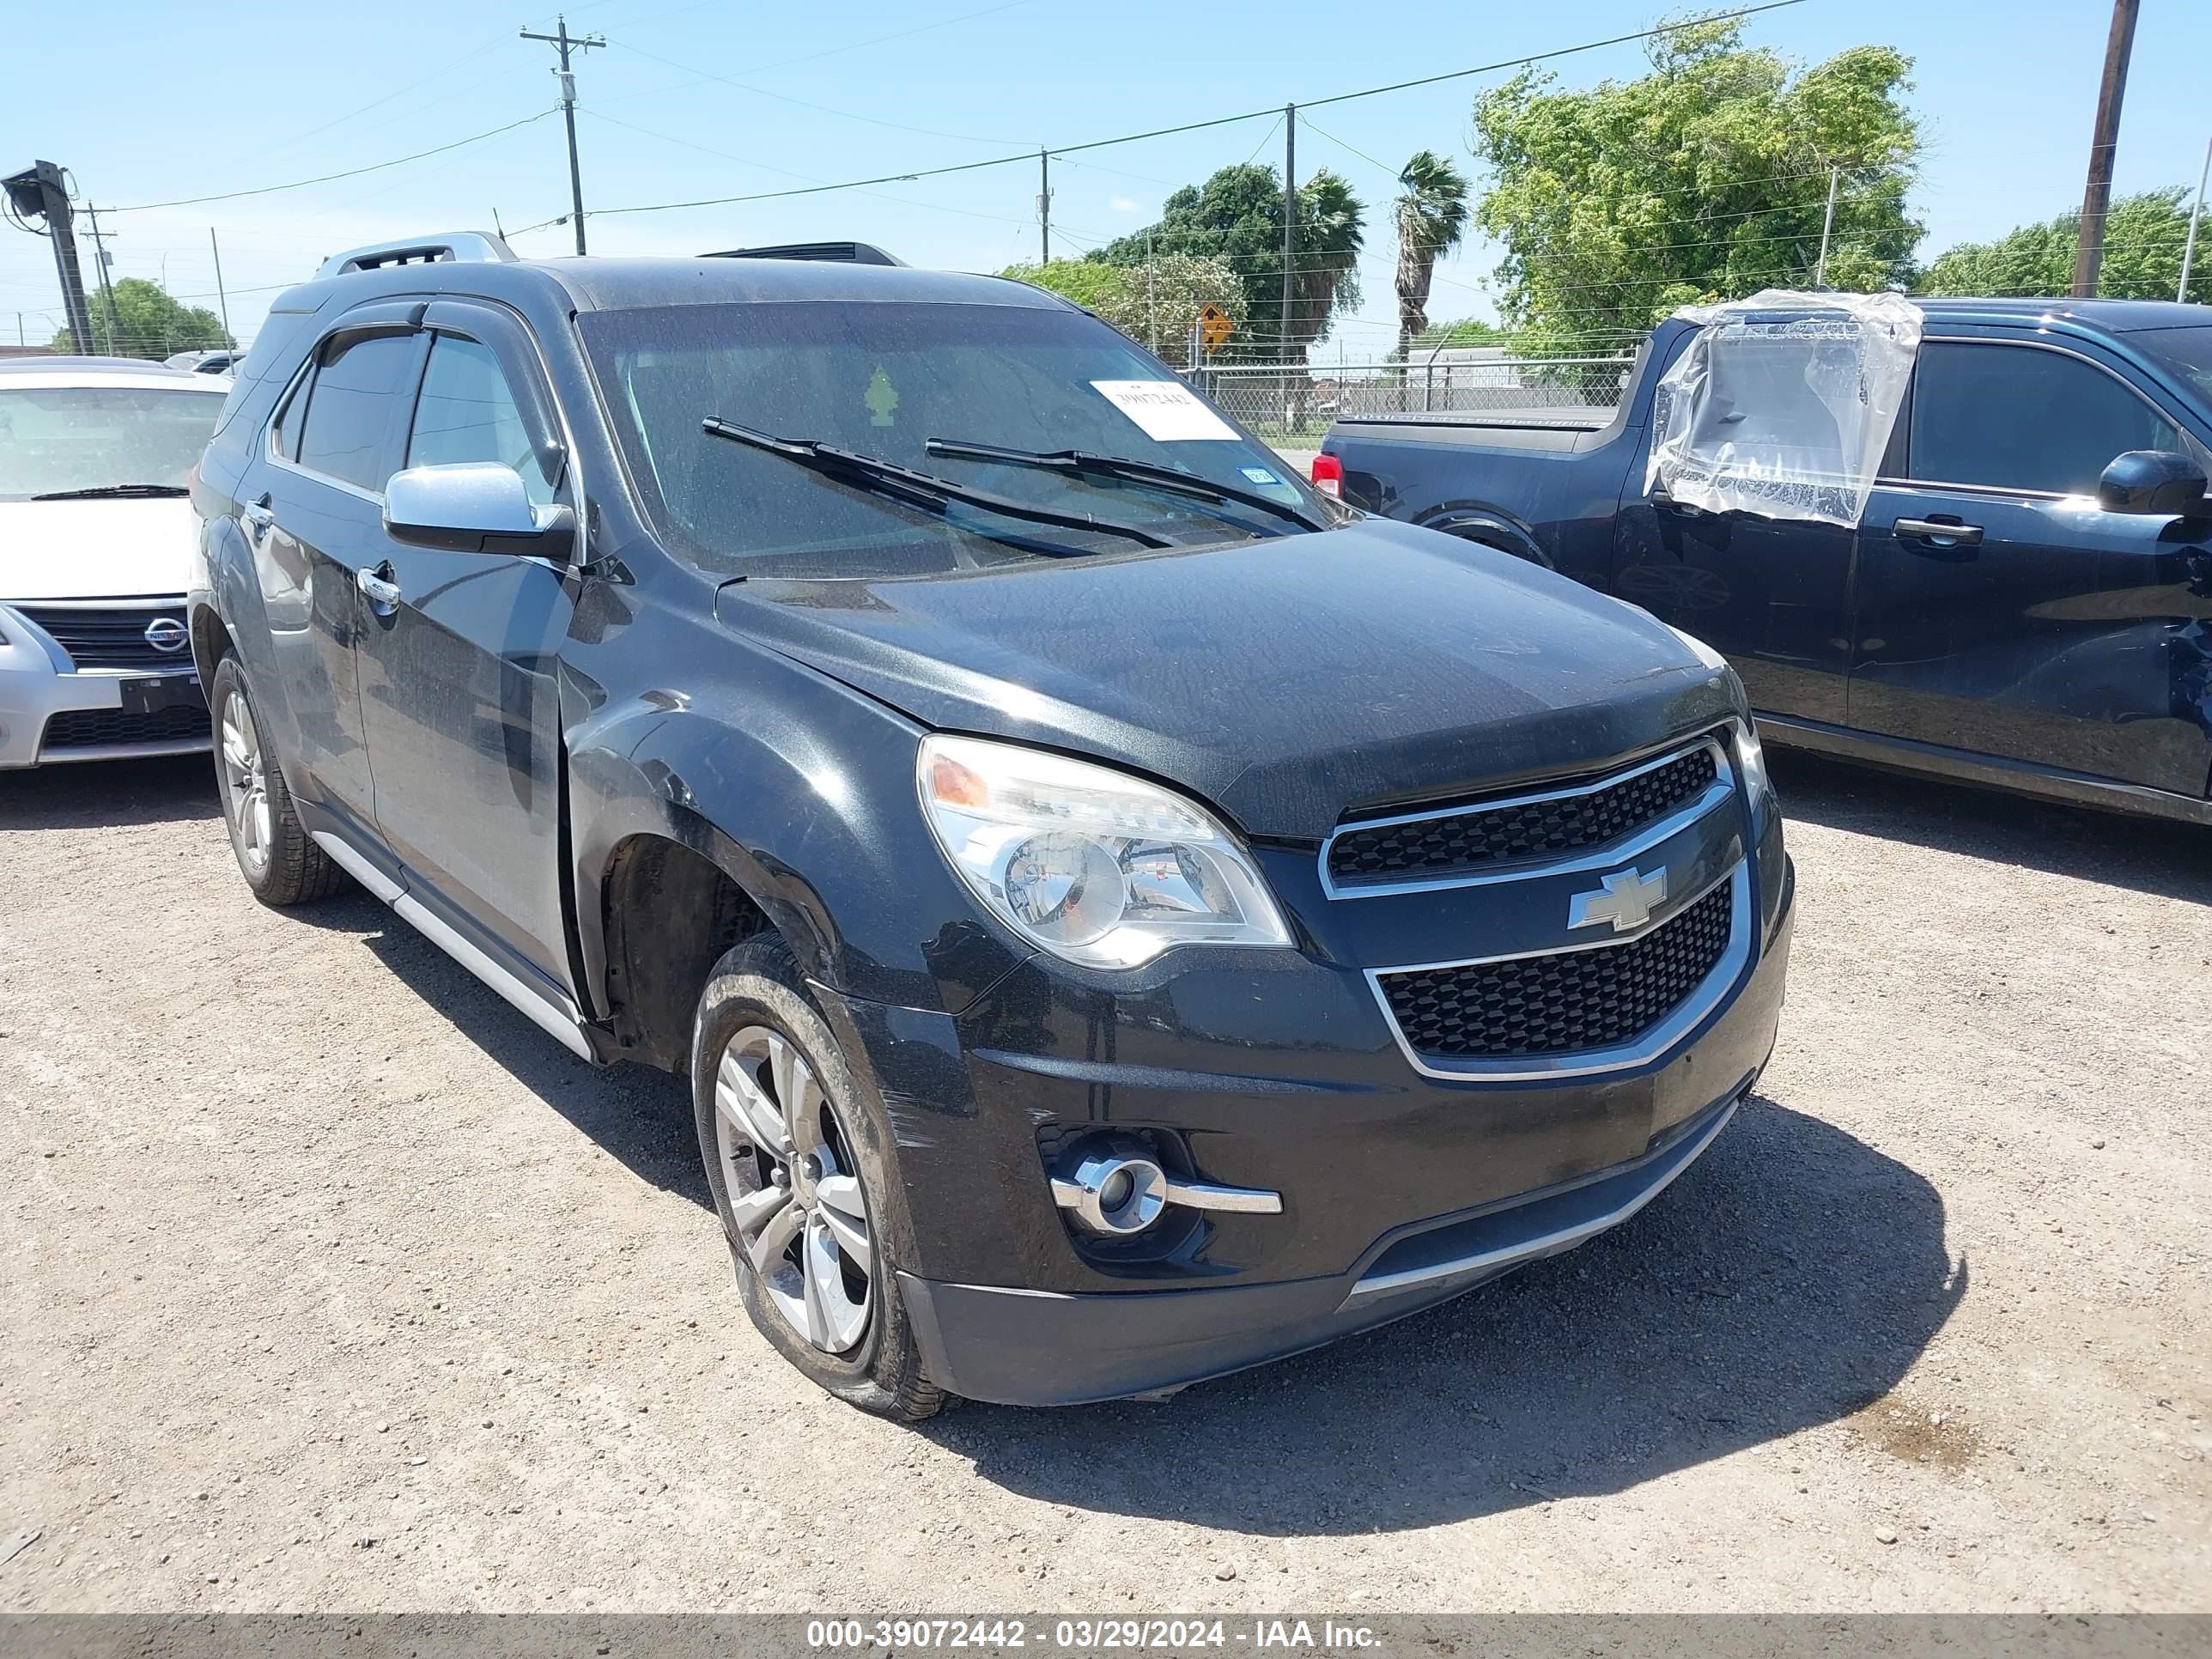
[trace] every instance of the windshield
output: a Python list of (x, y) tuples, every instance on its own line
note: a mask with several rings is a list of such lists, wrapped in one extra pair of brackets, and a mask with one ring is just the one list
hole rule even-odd
[(40, 387), (0, 387), (0, 501), (133, 485), (183, 486), (210, 439), (226, 394), (221, 388), (76, 386)]
[(1141, 483), (1062, 474), (927, 452), (930, 438), (1031, 451), (1078, 450), (1164, 465), (1311, 512), (1316, 503), (1278, 458), (1244, 438), (1155, 360), (1096, 319), (1057, 308), (989, 305), (799, 302), (692, 306), (585, 313), (579, 323), (633, 477), (670, 549), (717, 574), (847, 578), (928, 573), (1031, 556), (1024, 548), (1126, 552), (1128, 538), (1018, 521), (968, 504), (928, 514), (755, 448), (706, 435), (700, 423), (709, 415), (781, 438), (817, 441), (947, 478), (975, 490), (1139, 528), (1175, 544), (1281, 533), (1285, 522), (1250, 506), (1201, 500)]
[(2154, 362), (2175, 375), (2209, 410), (2212, 410), (2212, 325), (2196, 325), (2138, 331), (2130, 337)]

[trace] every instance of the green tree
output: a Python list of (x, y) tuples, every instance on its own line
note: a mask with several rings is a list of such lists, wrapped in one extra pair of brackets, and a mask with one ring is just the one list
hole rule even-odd
[(1213, 304), (1234, 318), (1244, 304), (1243, 290), (1231, 266), (1217, 258), (1168, 253), (1141, 267), (1110, 265), (1096, 259), (1056, 260), (1045, 266), (1019, 265), (1007, 268), (1000, 275), (1046, 288), (1094, 311), (1104, 320), (1172, 363), (1182, 364), (1188, 357), (1191, 330), (1201, 309)]
[(1283, 193), (1281, 176), (1269, 167), (1243, 165), (1219, 169), (1201, 185), (1186, 186), (1166, 198), (1158, 223), (1099, 248), (1093, 258), (1122, 267), (1140, 267), (1148, 260), (1175, 253), (1220, 260), (1235, 271), (1243, 293), (1233, 308), (1240, 329), (1222, 355), (1269, 362), (1285, 355), (1296, 356), (1326, 336), (1338, 313), (1359, 303), (1357, 260), (1364, 239), (1364, 207), (1342, 178), (1323, 168), (1300, 187), (1291, 301), (1286, 319), (1283, 301)]
[[(2020, 228), (1990, 244), (1962, 244), (1946, 252), (1927, 269), (1916, 291), (1928, 295), (2064, 296), (2071, 291), (2079, 217), (2077, 210)], [(2098, 292), (2104, 297), (2170, 300), (2175, 297), (2190, 217), (2185, 189), (2179, 186), (2124, 197), (2109, 207)], [(2189, 299), (2212, 304), (2212, 252), (2203, 246), (2206, 232), (2200, 227), (2199, 258), (2191, 271)]]
[(1921, 227), (1905, 210), (1919, 141), (1915, 120), (1902, 101), (1911, 60), (1888, 46), (1856, 46), (1808, 69), (1742, 43), (1740, 21), (1713, 21), (1674, 30), (1650, 45), (1650, 74), (1581, 91), (1557, 91), (1551, 76), (1528, 70), (1477, 100), (1474, 151), (1495, 175), (1475, 214), (1478, 226), (1503, 243), (1501, 309), (1509, 324), (1532, 335), (1528, 352), (1611, 349), (1685, 303), (1739, 298), (1771, 286), (1809, 286), (1816, 261), (1832, 167), (1839, 170), (1826, 285), (1864, 291), (1907, 284)]
[[(232, 347), (234, 343), (216, 314), (202, 307), (187, 307), (153, 281), (143, 278), (126, 278), (112, 284), (112, 294), (97, 289), (87, 295), (94, 354), (158, 359), (179, 351)], [(52, 349), (67, 354), (80, 350), (70, 329), (64, 328), (52, 338)]]
[(1398, 249), (1395, 277), (1399, 317), (1399, 349), (1401, 352), (1428, 327), (1427, 306), (1436, 262), (1460, 245), (1470, 217), (1468, 179), (1457, 167), (1425, 149), (1412, 156), (1398, 177), (1405, 189), (1395, 204)]

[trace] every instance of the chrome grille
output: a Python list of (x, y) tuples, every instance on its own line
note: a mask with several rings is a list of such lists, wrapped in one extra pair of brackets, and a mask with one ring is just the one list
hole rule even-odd
[(1701, 742), (1697, 747), (1615, 778), (1583, 786), (1363, 825), (1356, 823), (1339, 829), (1327, 849), (1327, 872), (1333, 887), (1352, 892), (1364, 887), (1453, 879), (1495, 866), (1556, 858), (1613, 842), (1657, 822), (1704, 795), (1719, 775), (1718, 751), (1711, 742)]
[(1653, 930), (1627, 943), (1489, 962), (1376, 975), (1376, 981), (1407, 1047), (1419, 1057), (1443, 1061), (1545, 1058), (1619, 1048), (1648, 1034), (1680, 1008), (1727, 956), (1735, 927), (1732, 883), (1725, 882)]
[(158, 620), (167, 619), (183, 628), (186, 618), (181, 599), (133, 605), (16, 605), (11, 607), (53, 638), (78, 668), (113, 668), (161, 672), (186, 672), (192, 669), (190, 648), (163, 652), (146, 639), (147, 629)]

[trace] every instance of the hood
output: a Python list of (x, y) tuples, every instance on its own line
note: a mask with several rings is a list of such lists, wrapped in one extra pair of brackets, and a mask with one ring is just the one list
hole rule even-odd
[(186, 588), (200, 527), (190, 499), (0, 501), (0, 602), (182, 595)]
[(1316, 840), (1346, 811), (1401, 806), (1602, 764), (1725, 717), (1737, 707), (1731, 679), (1645, 612), (1510, 556), (1428, 530), (1372, 518), (1331, 531), (1213, 548), (1030, 562), (938, 576), (877, 580), (732, 582), (720, 590), (718, 610), (727, 624), (936, 728), (1006, 738), (1086, 754), (1159, 777), (1209, 801), (1255, 836)]

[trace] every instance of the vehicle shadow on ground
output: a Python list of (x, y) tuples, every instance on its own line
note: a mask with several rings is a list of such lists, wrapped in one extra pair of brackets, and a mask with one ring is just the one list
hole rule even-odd
[(2119, 886), (2148, 894), (2212, 906), (2212, 828), (2094, 811), (1892, 773), (1800, 750), (1768, 748), (1769, 765), (1788, 818)]
[(0, 834), (14, 830), (59, 830), (139, 826), (220, 817), (211, 763), (206, 755), (190, 755), (155, 759), (61, 765), (0, 774)]
[(380, 902), (357, 889), (350, 894), (287, 913), (299, 921), (356, 936), (381, 967), (362, 966), (362, 975), (388, 971), (531, 1092), (641, 1180), (709, 1208), (712, 1201), (702, 1168), (688, 1082), (636, 1064), (596, 1068), (574, 1056)]
[(1966, 1267), (1947, 1255), (1942, 1199), (1920, 1175), (1830, 1125), (1755, 1096), (1709, 1153), (1652, 1206), (1613, 1233), (1441, 1307), (1334, 1346), (1190, 1389), (1169, 1401), (1036, 1412), (970, 1404), (924, 1430), (999, 1486), (1054, 1504), (1269, 1535), (1348, 1534), (1431, 1525), (1572, 1496), (1613, 1493), (1853, 1413), (1889, 1392), (1944, 1323), (1967, 1290)]

